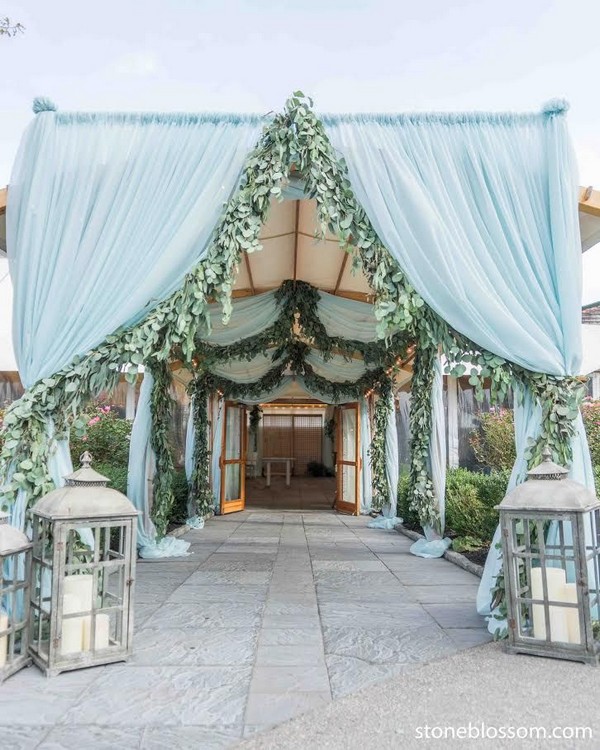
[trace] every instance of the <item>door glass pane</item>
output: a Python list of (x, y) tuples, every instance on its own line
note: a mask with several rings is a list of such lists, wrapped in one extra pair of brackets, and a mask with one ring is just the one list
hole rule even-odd
[(343, 452), (342, 458), (346, 461), (356, 461), (356, 416), (357, 414), (354, 408), (342, 409), (342, 430)]
[(225, 502), (241, 499), (241, 483), (240, 464), (228, 464), (224, 466), (226, 474), (225, 475)]
[(356, 487), (355, 483), (356, 471), (356, 466), (342, 465), (342, 501), (353, 504), (356, 504), (356, 495), (355, 491)]
[(241, 458), (240, 452), (241, 442), (241, 408), (236, 406), (227, 407), (226, 416), (227, 421), (226, 428), (225, 459), (237, 459)]

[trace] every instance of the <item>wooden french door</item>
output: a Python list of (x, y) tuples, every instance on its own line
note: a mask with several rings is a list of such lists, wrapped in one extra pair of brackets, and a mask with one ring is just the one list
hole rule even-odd
[(224, 405), (225, 411), (224, 415), (220, 465), (221, 469), (220, 504), (220, 513), (224, 514), (241, 511), (245, 508), (245, 467), (247, 446), (246, 407), (233, 401), (226, 401)]
[(358, 515), (360, 506), (360, 488), (361, 470), (360, 447), (360, 429), (359, 404), (355, 402), (339, 406), (338, 421), (336, 474), (337, 478), (337, 490), (335, 507), (339, 511)]

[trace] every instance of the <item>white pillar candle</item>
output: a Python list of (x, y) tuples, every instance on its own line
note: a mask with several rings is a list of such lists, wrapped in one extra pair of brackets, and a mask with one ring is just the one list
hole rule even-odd
[(64, 596), (73, 595), (78, 598), (80, 606), (74, 611), (89, 611), (92, 609), (93, 593), (93, 576), (90, 574), (74, 575), (66, 576), (64, 580)]
[[(581, 644), (579, 620), (579, 608), (565, 608), (569, 643)], [(577, 588), (576, 583), (565, 583), (563, 591), (563, 601), (571, 603), (578, 603)]]
[[(8, 636), (4, 636), (0, 637), (0, 668), (5, 665), (7, 660), (8, 642)], [(0, 612), (0, 632), (7, 629), (9, 624), (8, 621), (8, 615), (3, 612)]]
[(83, 617), (74, 617), (72, 618), (66, 618), (62, 620), (62, 629), (61, 652), (63, 655), (70, 654), (81, 653), (82, 649), (83, 631)]
[[(109, 647), (110, 617), (108, 614), (101, 613), (96, 615), (95, 649), (97, 650)], [(83, 630), (83, 651), (91, 650), (91, 616), (84, 617)]]
[(80, 597), (75, 594), (64, 594), (63, 599), (63, 614), (73, 614), (81, 612), (82, 610), (80, 599)]
[[(564, 589), (566, 582), (566, 574), (563, 569), (547, 567), (543, 568), (531, 568), (531, 591), (533, 599), (543, 600), (544, 596), (542, 580), (542, 570), (545, 570), (547, 585), (548, 597), (549, 601), (564, 601)], [(549, 606), (550, 640), (556, 642), (568, 642), (568, 634), (566, 613), (565, 608)], [(544, 606), (533, 604), (533, 628), (534, 638), (546, 640), (546, 630)]]

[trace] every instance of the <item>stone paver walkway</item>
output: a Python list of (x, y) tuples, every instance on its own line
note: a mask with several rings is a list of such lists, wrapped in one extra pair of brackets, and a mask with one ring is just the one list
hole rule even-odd
[(444, 560), (425, 560), (409, 555), (410, 541), (395, 532), (367, 529), (368, 518), (352, 518), (325, 511), (312, 513), (249, 511), (211, 520), (204, 529), (188, 533), (194, 555), (177, 560), (139, 563), (136, 587), (136, 628), (132, 662), (69, 673), (47, 680), (35, 669), (24, 670), (0, 687), (0, 734), (2, 750), (38, 748), (153, 749), (192, 747), (203, 750), (234, 745), (241, 739), (305, 711), (324, 707), (336, 698), (488, 639), (474, 608), (477, 579)]

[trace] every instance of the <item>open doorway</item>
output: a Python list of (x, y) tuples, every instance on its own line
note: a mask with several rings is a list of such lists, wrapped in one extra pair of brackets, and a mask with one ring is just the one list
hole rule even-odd
[(278, 509), (313, 510), (331, 509), (335, 501), (336, 490), (334, 445), (326, 428), (332, 409), (322, 402), (307, 400), (281, 400), (262, 404), (254, 409), (254, 424), (251, 411), (249, 418), (249, 432), (246, 471), (246, 483), (247, 507), (254, 507)]

